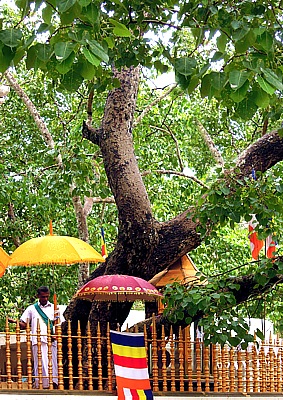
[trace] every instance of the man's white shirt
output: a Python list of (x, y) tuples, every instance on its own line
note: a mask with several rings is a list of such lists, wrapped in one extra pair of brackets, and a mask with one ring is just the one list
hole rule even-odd
[[(31, 328), (31, 340), (33, 345), (38, 343), (37, 342), (37, 325), (39, 320), (40, 331), (41, 335), (41, 341), (45, 343), (47, 343), (47, 326), (33, 304), (33, 305), (28, 306), (21, 316), (20, 320), (26, 323), (29, 321)], [(46, 305), (42, 306), (38, 301), (38, 303), (43, 312), (46, 314), (48, 318), (52, 321), (54, 320), (54, 305), (48, 301)]]

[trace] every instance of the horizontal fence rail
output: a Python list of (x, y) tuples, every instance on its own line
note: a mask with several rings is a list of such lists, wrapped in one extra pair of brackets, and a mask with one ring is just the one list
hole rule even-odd
[[(251, 343), (246, 350), (227, 346), (212, 345), (207, 346), (199, 339), (191, 340), (189, 327), (182, 329), (170, 328), (166, 335), (163, 325), (158, 335), (154, 317), (149, 336), (144, 325), (145, 344), (148, 363), (149, 374), (153, 392), (242, 392), (246, 393), (253, 392), (283, 392), (283, 374), (282, 370), (283, 354), (282, 340), (277, 338), (258, 343)], [(83, 335), (79, 323), (76, 335), (72, 335), (70, 321), (68, 321), (67, 334), (63, 335), (59, 324), (56, 331), (58, 372), (58, 377), (52, 377), (52, 345), (54, 338), (48, 329), (47, 339), (48, 355), (48, 376), (44, 377), (41, 369), (42, 363), (40, 347), (38, 351), (37, 358), (39, 374), (35, 376), (33, 372), (33, 360), (31, 340), (32, 336), (29, 326), (26, 331), (21, 331), (18, 322), (15, 331), (11, 331), (7, 320), (5, 332), (0, 333), (0, 389), (33, 390), (35, 377), (39, 383), (39, 389), (43, 389), (43, 378), (49, 378), (50, 385), (48, 389), (53, 389), (53, 378), (58, 378), (58, 390), (71, 390), (104, 391), (110, 393), (115, 393), (115, 378), (111, 348), (109, 324), (107, 329), (106, 336), (101, 333), (100, 324), (97, 325), (96, 336), (92, 336), (89, 323)], [(36, 339), (40, 342), (40, 329), (38, 324)]]

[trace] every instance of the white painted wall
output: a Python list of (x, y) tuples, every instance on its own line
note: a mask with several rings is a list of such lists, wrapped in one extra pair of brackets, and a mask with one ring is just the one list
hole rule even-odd
[(127, 326), (127, 324), (129, 328), (139, 322), (144, 320), (145, 318), (145, 310), (130, 310), (130, 312), (127, 318), (121, 328), (121, 332), (122, 331), (126, 330)]

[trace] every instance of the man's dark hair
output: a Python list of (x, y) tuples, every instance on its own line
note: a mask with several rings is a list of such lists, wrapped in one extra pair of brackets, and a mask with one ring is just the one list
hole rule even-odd
[(44, 293), (45, 293), (49, 292), (49, 288), (46, 286), (42, 286), (37, 289), (37, 293), (38, 295), (43, 292)]

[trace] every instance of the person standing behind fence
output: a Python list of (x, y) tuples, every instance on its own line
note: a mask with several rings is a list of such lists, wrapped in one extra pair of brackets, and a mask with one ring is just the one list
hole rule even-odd
[[(37, 290), (38, 301), (34, 304), (28, 306), (21, 316), (19, 324), (21, 329), (26, 329), (28, 320), (30, 322), (31, 332), (31, 338), (33, 355), (34, 365), (34, 371), (35, 379), (33, 387), (38, 389), (39, 385), (38, 372), (38, 356), (37, 333), (37, 325), (39, 320), (41, 340), (42, 369), (43, 381), (43, 389), (49, 388), (48, 357), (47, 330), (47, 325), (50, 325), (51, 332), (53, 331), (54, 313), (54, 305), (48, 301), (50, 295), (49, 288), (45, 286), (41, 286)], [(53, 339), (51, 348), (52, 356), (52, 364), (53, 386), (54, 388), (58, 388), (58, 377), (57, 354), (57, 341)], [(16, 323), (16, 320), (10, 318), (7, 320), (11, 323)]]

